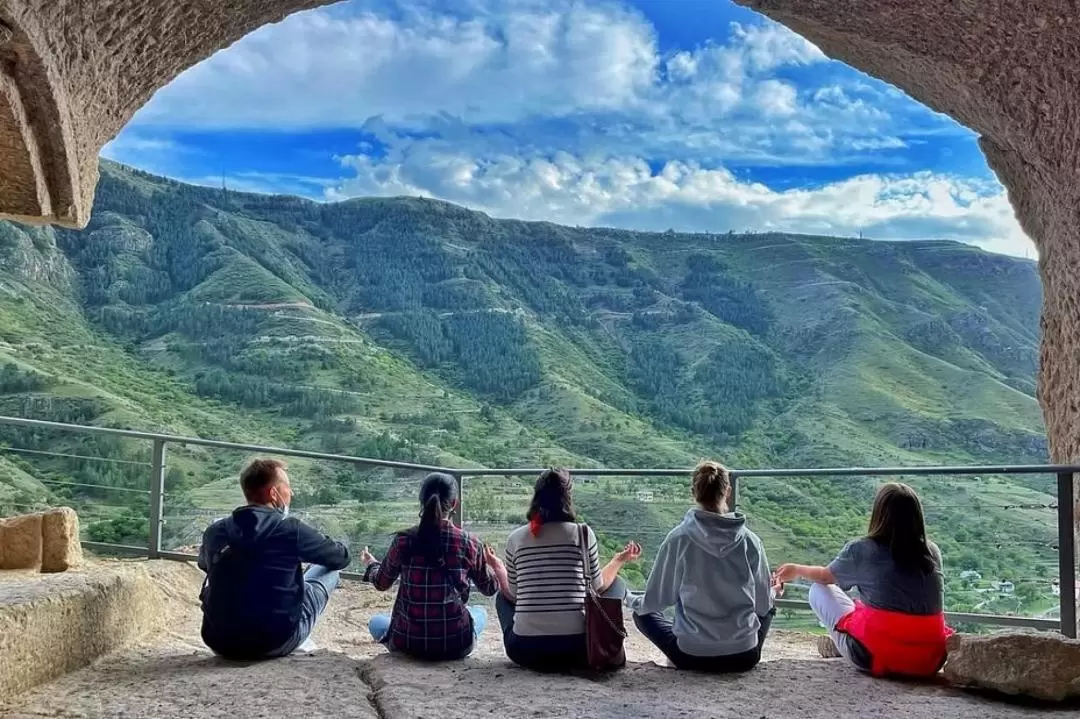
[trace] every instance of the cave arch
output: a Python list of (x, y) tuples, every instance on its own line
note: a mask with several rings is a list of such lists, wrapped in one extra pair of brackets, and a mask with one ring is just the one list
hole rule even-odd
[[(1080, 232), (1076, 210), (1080, 207), (1080, 54), (1080, 8), (1074, 0), (1001, 0), (990, 7), (982, 0), (734, 0), (784, 24), (817, 44), (825, 53), (895, 85), (933, 109), (948, 114), (980, 134), (980, 143), (992, 168), (1003, 182), (1023, 227), (1039, 248), (1044, 297), (1039, 394), (1055, 461), (1080, 460)], [(88, 221), (97, 179), (98, 152), (153, 94), (187, 68), (257, 28), (302, 10), (328, 4), (327, 0), (49, 0), (0, 0), (0, 217), (81, 227)]]

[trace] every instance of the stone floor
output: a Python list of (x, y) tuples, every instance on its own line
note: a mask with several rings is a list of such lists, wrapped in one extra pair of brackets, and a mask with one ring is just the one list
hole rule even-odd
[(823, 717), (926, 717), (931, 719), (1077, 716), (1076, 710), (1014, 705), (965, 693), (940, 685), (920, 685), (874, 680), (855, 673), (840, 660), (817, 659), (809, 637), (778, 633), (770, 642), (765, 662), (747, 675), (716, 677), (680, 673), (653, 663), (659, 656), (633, 632), (628, 652), (631, 665), (607, 679), (539, 675), (511, 666), (502, 654), (497, 633), (489, 630), (472, 658), (455, 664), (427, 665), (388, 655), (366, 635), (367, 617), (387, 605), (387, 597), (351, 583), (342, 588), (316, 633), (316, 652), (264, 663), (231, 664), (212, 657), (198, 641), (197, 569), (170, 563), (147, 563), (167, 598), (170, 632), (147, 643), (111, 655), (88, 668), (41, 687), (0, 708), (0, 715), (11, 719), (136, 717), (142, 718), (188, 717), (192, 719), (268, 717), (412, 719), (418, 717), (562, 717), (627, 719), (631, 717)]

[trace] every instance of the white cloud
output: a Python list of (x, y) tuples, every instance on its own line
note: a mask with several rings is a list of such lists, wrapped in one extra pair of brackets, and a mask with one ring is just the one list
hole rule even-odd
[(115, 138), (104, 146), (101, 151), (101, 155), (109, 159), (123, 162), (128, 157), (145, 157), (150, 155), (173, 154), (188, 151), (183, 145), (168, 137), (145, 137), (133, 132), (127, 132)]
[(746, 48), (747, 59), (752, 66), (760, 71), (769, 71), (785, 65), (804, 65), (826, 60), (826, 56), (813, 44), (779, 25), (769, 23), (760, 25), (735, 25), (733, 35), (738, 44)]
[(640, 157), (580, 156), (565, 153), (526, 157), (510, 155), (475, 157), (457, 151), (436, 140), (403, 144), (382, 161), (362, 154), (341, 159), (356, 176), (327, 191), (327, 200), (359, 195), (422, 195), (460, 203), (501, 216), (552, 221), (575, 225), (604, 225), (657, 230), (672, 228), (685, 231), (770, 230), (829, 235), (853, 236), (860, 233), (880, 239), (950, 239), (982, 245), (990, 250), (1023, 256), (1033, 248), (1020, 229), (1002, 189), (996, 184), (922, 172), (906, 176), (861, 175), (819, 187), (777, 191), (759, 183), (740, 180), (728, 170), (670, 160), (657, 170)]
[[(774, 23), (730, 24), (723, 41), (661, 53), (653, 26), (643, 14), (613, 0), (388, 0), (391, 9), (351, 4), (331, 10), (308, 11), (261, 29), (185, 73), (158, 93), (133, 121), (134, 128), (237, 128), (303, 131), (331, 128), (362, 128), (375, 117), (390, 126), (425, 132), (450, 120), (470, 127), (497, 126), (512, 136), (521, 128), (534, 133), (538, 121), (563, 121), (564, 137), (588, 139), (597, 151), (619, 153), (630, 151), (708, 162), (736, 159), (798, 164), (856, 160), (866, 149), (901, 146), (888, 112), (847, 94), (832, 76), (838, 72), (884, 104), (884, 91), (866, 85), (801, 37)], [(777, 73), (812, 65), (828, 66), (804, 94)], [(798, 115), (799, 124), (789, 127), (761, 121)], [(814, 86), (828, 80), (830, 93)]]
[(641, 16), (620, 6), (556, 0), (547, 7), (527, 2), (503, 8), (504, 12), (462, 17), (414, 6), (402, 19), (366, 12), (349, 15), (320, 11), (303, 12), (275, 25), (264, 27), (185, 73), (163, 90), (138, 114), (135, 123), (178, 126), (275, 128), (359, 127), (375, 115), (400, 124), (445, 114), (478, 123), (511, 122), (537, 113), (548, 116), (629, 106), (653, 81), (658, 57), (653, 29)]
[[(330, 128), (357, 128), (372, 139), (341, 162), (351, 176), (345, 179), (308, 177), (305, 167), (284, 167), (280, 175), (235, 174), (236, 186), (335, 198), (367, 194), (425, 194), (473, 206), (500, 215), (582, 224), (606, 223), (648, 229), (724, 230), (753, 228), (894, 238), (941, 237), (980, 243), (1019, 255), (1029, 248), (1000, 187), (979, 181), (917, 171), (926, 166), (900, 152), (930, 137), (954, 132), (970, 143), (972, 135), (887, 86), (829, 60), (812, 44), (775, 23), (731, 24), (719, 40), (662, 52), (653, 25), (623, 0), (368, 0), (302, 13), (258, 31), (192, 69), (160, 92), (107, 151), (110, 156), (139, 165), (137, 157), (158, 158), (167, 153), (170, 131), (244, 129), (303, 134)], [(843, 179), (816, 187), (779, 190), (742, 180), (725, 167), (820, 167)], [(870, 160), (878, 168), (898, 162), (896, 174), (874, 174), (858, 168)], [(188, 175), (213, 174), (205, 167)]]
[(795, 115), (797, 108), (797, 96), (795, 88), (791, 85), (778, 80), (770, 79), (760, 83), (755, 90), (754, 104), (761, 112), (764, 117), (768, 118)]

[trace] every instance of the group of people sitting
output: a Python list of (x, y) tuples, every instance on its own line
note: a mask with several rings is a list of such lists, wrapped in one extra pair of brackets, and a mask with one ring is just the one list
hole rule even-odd
[[(644, 592), (630, 592), (618, 574), (625, 564), (639, 560), (643, 548), (631, 541), (601, 567), (596, 535), (577, 519), (571, 474), (561, 469), (546, 470), (538, 478), (524, 524), (506, 539), (504, 557), (450, 520), (458, 502), (456, 481), (448, 475), (434, 472), (421, 483), (419, 524), (395, 535), (382, 561), (363, 549), (364, 580), (383, 592), (398, 584), (393, 612), (370, 619), (371, 637), (392, 651), (425, 660), (446, 661), (468, 657), (487, 623), (487, 609), (468, 602), (474, 586), (482, 595), (493, 596), (506, 654), (514, 663), (545, 672), (587, 667), (585, 612), (588, 584), (601, 596), (620, 598), (632, 612), (635, 626), (679, 669), (721, 673), (749, 671), (758, 663), (784, 584), (800, 578), (810, 582), (809, 605), (832, 639), (828, 649), (871, 675), (930, 676), (942, 668), (949, 629), (944, 619), (941, 555), (927, 538), (921, 504), (911, 487), (893, 482), (879, 488), (866, 536), (849, 542), (828, 566), (780, 565), (771, 573), (761, 539), (747, 527), (745, 515), (729, 507), (730, 475), (720, 463), (702, 462), (692, 475), (694, 505), (659, 547)], [(207, 574), (202, 593), (204, 642), (220, 656), (237, 659), (277, 658), (291, 653), (307, 639), (350, 560), (348, 549), (287, 514), (292, 492), (284, 465), (276, 460), (256, 460), (242, 472), (241, 486), (249, 503), (206, 529), (198, 563)], [(847, 595), (857, 587), (859, 602)]]

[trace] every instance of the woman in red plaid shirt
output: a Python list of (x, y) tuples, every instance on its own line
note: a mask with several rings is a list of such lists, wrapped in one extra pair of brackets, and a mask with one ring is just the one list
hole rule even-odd
[(426, 477), (420, 489), (421, 517), (418, 526), (396, 534), (383, 562), (376, 560), (365, 547), (360, 560), (366, 567), (364, 578), (380, 591), (386, 591), (400, 578), (397, 596), (391, 615), (375, 615), (368, 625), (374, 639), (391, 649), (424, 660), (440, 661), (461, 659), (470, 654), (488, 619), (485, 607), (468, 606), (471, 582), (486, 596), (493, 596), (500, 587), (499, 575), (505, 573), (501, 560), (475, 536), (454, 526), (449, 517), (458, 503), (456, 481), (449, 475), (434, 472)]

